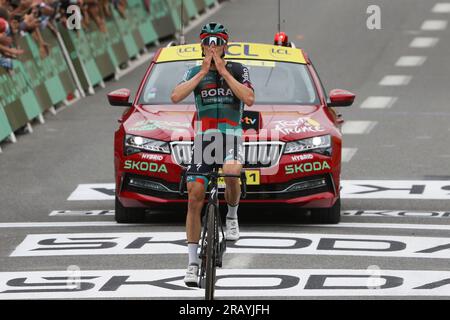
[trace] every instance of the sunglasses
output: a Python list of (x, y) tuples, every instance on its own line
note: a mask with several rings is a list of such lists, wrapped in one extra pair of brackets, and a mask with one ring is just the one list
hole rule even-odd
[(227, 44), (226, 40), (223, 39), (223, 38), (215, 36), (210, 36), (201, 40), (201, 42), (203, 45), (210, 46), (214, 44), (216, 46), (222, 46)]

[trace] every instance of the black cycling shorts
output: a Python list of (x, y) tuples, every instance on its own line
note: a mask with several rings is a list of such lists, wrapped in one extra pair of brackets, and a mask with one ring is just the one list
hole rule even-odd
[[(229, 135), (221, 133), (213, 133), (209, 134), (195, 135), (191, 164), (187, 168), (187, 173), (197, 173), (206, 174), (212, 172), (214, 168), (222, 167), (225, 162), (232, 160), (237, 161), (242, 164), (244, 164), (244, 151), (241, 136)], [(192, 175), (187, 177), (187, 182), (199, 182), (207, 186), (209, 181), (206, 177)]]

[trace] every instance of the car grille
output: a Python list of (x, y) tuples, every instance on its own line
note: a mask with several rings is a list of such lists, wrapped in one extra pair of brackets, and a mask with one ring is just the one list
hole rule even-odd
[[(284, 143), (277, 141), (264, 141), (260, 142), (244, 142), (244, 155), (245, 159), (244, 168), (262, 168), (274, 166), (278, 163), (283, 151)], [(191, 162), (193, 142), (171, 142), (173, 160), (178, 164), (182, 166), (187, 166)]]

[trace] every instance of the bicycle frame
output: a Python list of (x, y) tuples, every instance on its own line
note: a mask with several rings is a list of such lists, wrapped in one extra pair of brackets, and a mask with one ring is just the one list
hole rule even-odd
[[(240, 175), (236, 175), (220, 174), (215, 170), (207, 174), (188, 173), (184, 170), (180, 182), (179, 192), (183, 196), (186, 177), (189, 175), (199, 176), (200, 175), (209, 178), (209, 186), (208, 203), (206, 207), (202, 229), (200, 257), (201, 261), (199, 280), (199, 288), (205, 287), (205, 299), (210, 300), (214, 300), (214, 287), (215, 283), (216, 267), (222, 267), (222, 261), (223, 255), (226, 250), (226, 241), (220, 214), (219, 210), (218, 193), (218, 177), (227, 177), (240, 178), (242, 183), (242, 198), (246, 197), (246, 178), (245, 171), (242, 170)], [(220, 241), (219, 227), (222, 237)], [(206, 282), (205, 286), (202, 282)]]

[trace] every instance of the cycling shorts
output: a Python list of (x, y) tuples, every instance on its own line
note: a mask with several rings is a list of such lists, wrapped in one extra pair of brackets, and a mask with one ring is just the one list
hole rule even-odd
[[(236, 161), (244, 165), (244, 151), (241, 136), (233, 135), (228, 135), (221, 133), (213, 133), (211, 134), (199, 134), (195, 136), (191, 162), (187, 169), (187, 173), (194, 173), (207, 174), (220, 167), (228, 161)], [(191, 175), (187, 177), (187, 182), (201, 182), (206, 188), (209, 182), (208, 177)]]

